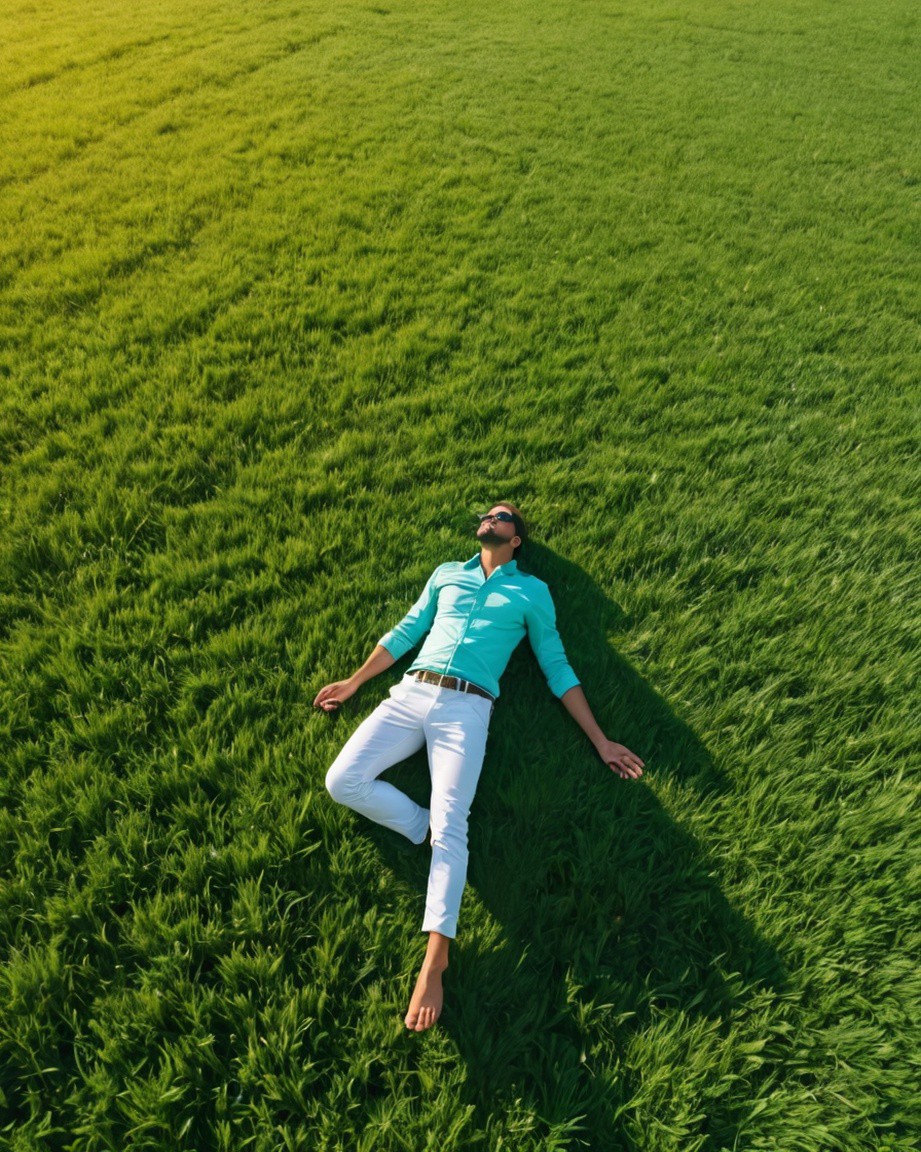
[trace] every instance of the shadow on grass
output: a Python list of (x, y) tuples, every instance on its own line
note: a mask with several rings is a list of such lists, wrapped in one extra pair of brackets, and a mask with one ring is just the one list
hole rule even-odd
[[(632, 1042), (663, 1017), (682, 1018), (665, 1041), (678, 1047), (660, 1054), (664, 1062), (681, 1050), (680, 1028), (703, 1018), (721, 1032), (759, 989), (779, 991), (784, 977), (779, 957), (720, 893), (704, 849), (666, 811), (649, 782), (665, 782), (669, 798), (693, 808), (718, 804), (726, 780), (696, 736), (613, 650), (607, 637), (630, 623), (583, 570), (543, 548), (532, 546), (524, 568), (547, 581), (554, 595), (562, 639), (603, 730), (641, 755), (648, 768), (643, 782), (622, 781), (601, 764), (577, 727), (550, 694), (526, 642), (520, 646), (503, 678), (503, 696), (493, 715), (486, 760), (471, 814), (467, 904), (478, 898), (500, 930), (492, 941), (476, 937), (465, 944), (464, 907), (446, 981), (446, 1007), (440, 1022), (466, 1062), (468, 1092), (481, 1132), (497, 1111), (513, 1109), (517, 1100), (538, 1113), (558, 1139), (571, 1133), (592, 1148), (635, 1148), (629, 1113), (642, 1087), (627, 1052)], [(716, 1146), (731, 1146), (751, 1089), (742, 1083), (709, 1107), (704, 1129)], [(371, 825), (373, 837), (394, 873), (424, 891), (429, 857), (427, 848), (407, 856), (390, 833)], [(428, 777), (423, 753), (388, 772), (389, 780), (425, 804)]]

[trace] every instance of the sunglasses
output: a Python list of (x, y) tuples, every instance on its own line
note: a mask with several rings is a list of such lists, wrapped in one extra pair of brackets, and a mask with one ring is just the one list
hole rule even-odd
[(515, 523), (515, 517), (510, 513), (506, 511), (500, 511), (496, 513), (484, 514), (477, 514), (477, 518), (482, 522), (492, 519), (505, 523)]

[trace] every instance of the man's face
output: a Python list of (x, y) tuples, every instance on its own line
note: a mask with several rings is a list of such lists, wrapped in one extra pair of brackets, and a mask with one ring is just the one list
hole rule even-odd
[(501, 505), (496, 505), (491, 508), (487, 517), (479, 525), (476, 533), (478, 542), (488, 544), (498, 544), (511, 543), (518, 535), (513, 521), (508, 522), (495, 519), (496, 513), (503, 512), (511, 514), (510, 509)]

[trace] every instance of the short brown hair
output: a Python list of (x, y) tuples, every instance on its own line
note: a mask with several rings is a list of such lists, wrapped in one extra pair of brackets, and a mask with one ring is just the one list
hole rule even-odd
[(497, 501), (491, 506), (495, 507), (500, 505), (508, 509), (513, 514), (516, 533), (521, 539), (522, 544), (517, 547), (513, 553), (513, 557), (517, 557), (522, 545), (528, 540), (528, 531), (526, 523), (519, 509), (513, 504), (507, 501)]

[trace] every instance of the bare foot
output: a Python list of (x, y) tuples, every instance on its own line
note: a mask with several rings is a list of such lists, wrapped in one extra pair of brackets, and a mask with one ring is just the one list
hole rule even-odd
[(423, 965), (417, 980), (405, 1020), (406, 1028), (420, 1032), (432, 1026), (440, 1016), (443, 1004), (442, 970), (437, 967), (427, 967)]

